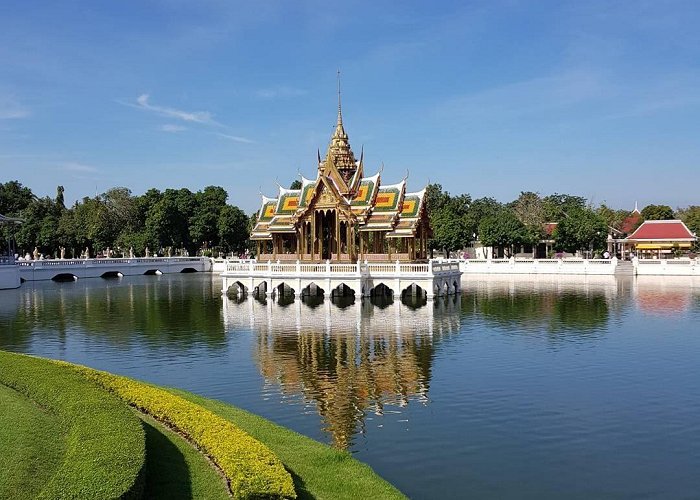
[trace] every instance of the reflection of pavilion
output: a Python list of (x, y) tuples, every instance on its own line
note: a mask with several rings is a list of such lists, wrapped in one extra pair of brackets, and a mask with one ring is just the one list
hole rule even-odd
[(362, 300), (341, 309), (328, 299), (313, 308), (298, 300), (284, 307), (270, 301), (263, 303), (251, 298), (239, 303), (223, 298), (224, 322), (227, 329), (252, 328), (257, 335), (257, 355), (261, 372), (267, 381), (277, 383), (285, 395), (298, 395), (315, 403), (337, 448), (348, 448), (354, 435), (364, 426), (364, 416), (369, 411), (382, 415), (386, 405), (406, 406), (412, 398), (427, 403), (435, 340), (441, 335), (459, 332), (460, 300), (458, 296), (413, 309), (397, 301), (383, 308)]

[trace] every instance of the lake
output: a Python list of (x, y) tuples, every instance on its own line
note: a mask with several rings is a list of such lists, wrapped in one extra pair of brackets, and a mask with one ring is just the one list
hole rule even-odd
[(696, 278), (532, 277), (465, 277), (461, 296), (416, 303), (343, 299), (234, 300), (220, 296), (221, 279), (207, 274), (81, 280), (71, 283), (26, 283), (18, 290), (0, 290), (0, 348), (63, 359), (224, 400), (326, 443), (347, 449), (413, 498), (699, 498), (700, 483), (700, 280)]

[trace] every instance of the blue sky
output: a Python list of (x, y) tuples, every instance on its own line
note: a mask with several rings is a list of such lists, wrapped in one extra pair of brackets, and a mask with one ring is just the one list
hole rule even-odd
[(441, 183), (450, 192), (512, 200), (523, 190), (577, 194), (621, 208), (658, 202), (680, 207), (700, 202), (700, 1), (610, 1), (357, 2), (119, 1), (3, 1), (0, 5), (0, 182), (16, 178), (40, 195), (55, 193), (56, 184), (64, 184), (68, 201), (124, 185), (138, 195), (148, 188), (224, 186), (233, 202), (249, 212), (257, 208), (260, 191), (274, 196), (277, 182), (287, 187), (300, 171), (308, 177), (315, 175), (317, 149), (324, 153), (336, 119), (336, 69), (341, 69), (344, 122), (356, 155), (364, 144), (367, 174), (372, 174), (384, 163), (383, 182), (396, 183), (409, 171), (409, 188), (421, 189), (428, 181)]

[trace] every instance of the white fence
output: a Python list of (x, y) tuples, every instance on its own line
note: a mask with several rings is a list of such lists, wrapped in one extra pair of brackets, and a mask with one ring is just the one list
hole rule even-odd
[(460, 264), (456, 261), (430, 261), (426, 263), (376, 263), (358, 262), (354, 264), (348, 263), (332, 263), (328, 261), (321, 263), (303, 263), (298, 261), (294, 263), (280, 262), (269, 262), (264, 263), (253, 260), (233, 260), (226, 263), (225, 274), (229, 276), (286, 276), (293, 277), (309, 275), (315, 275), (332, 277), (339, 276), (353, 276), (398, 277), (421, 276), (428, 277), (443, 274), (452, 274), (460, 272)]
[(199, 272), (211, 271), (211, 263), (208, 258), (198, 257), (143, 257), (141, 258), (115, 258), (93, 259), (62, 259), (17, 261), (22, 279), (26, 281), (37, 281), (54, 279), (61, 275), (72, 275), (77, 278), (99, 277), (109, 273), (118, 273), (126, 276), (143, 274), (148, 272), (155, 271), (165, 274), (181, 272), (186, 269), (192, 269)]
[(519, 259), (511, 258), (509, 259), (469, 260), (459, 260), (460, 271), (465, 274), (558, 274), (581, 275), (613, 275), (620, 271), (621, 264), (616, 258), (610, 259)]
[(677, 276), (700, 276), (700, 262), (696, 259), (642, 259), (634, 258), (633, 263), (637, 275)]

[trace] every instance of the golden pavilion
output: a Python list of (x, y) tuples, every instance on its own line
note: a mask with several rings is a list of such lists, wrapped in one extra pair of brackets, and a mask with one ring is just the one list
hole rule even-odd
[(364, 175), (364, 151), (356, 161), (343, 125), (342, 112), (339, 91), (337, 124), (324, 159), (318, 151), (318, 168), (315, 179), (302, 178), (300, 190), (280, 188), (276, 198), (263, 197), (256, 224), (250, 236), (257, 244), (257, 261), (330, 261), (334, 262), (379, 261), (418, 261), (427, 259), (428, 252), (427, 243), (431, 232), (425, 205), (425, 189), (417, 192), (406, 192), (406, 177), (399, 183), (387, 185), (381, 184), (381, 170), (369, 178)]

